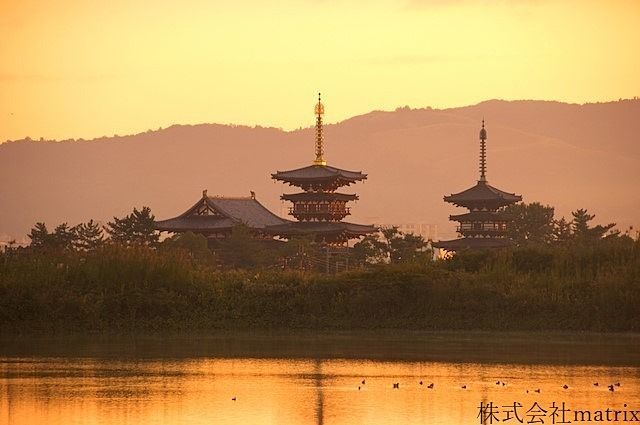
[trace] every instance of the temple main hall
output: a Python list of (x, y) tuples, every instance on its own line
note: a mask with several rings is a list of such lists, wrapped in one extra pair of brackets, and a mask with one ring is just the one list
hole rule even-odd
[(283, 224), (289, 222), (279, 217), (270, 211), (259, 202), (253, 192), (248, 197), (235, 197), (213, 196), (208, 195), (207, 190), (203, 190), (202, 197), (183, 213), (176, 217), (155, 222), (155, 230), (177, 233), (191, 232), (204, 235), (211, 242), (229, 237), (234, 227), (240, 225), (244, 225), (250, 228), (255, 236), (262, 239), (271, 238), (273, 234), (267, 230), (270, 226)]
[(479, 136), (480, 142), (480, 177), (476, 184), (467, 190), (444, 197), (444, 201), (470, 210), (466, 213), (450, 216), (449, 220), (460, 222), (457, 231), (461, 237), (457, 239), (437, 242), (432, 246), (449, 251), (457, 251), (472, 248), (495, 248), (511, 246), (513, 242), (508, 236), (507, 226), (511, 219), (502, 209), (507, 206), (514, 204), (522, 200), (521, 196), (501, 190), (489, 185), (486, 175), (487, 167), (486, 148), (487, 133), (483, 119)]

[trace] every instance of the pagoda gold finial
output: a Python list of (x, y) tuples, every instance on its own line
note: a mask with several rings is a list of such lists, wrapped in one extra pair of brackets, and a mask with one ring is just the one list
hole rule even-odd
[(480, 142), (480, 182), (486, 182), (486, 146), (487, 132), (485, 128), (485, 122), (483, 117), (482, 123), (482, 127), (479, 134)]
[(321, 95), (322, 94), (318, 93), (318, 102), (315, 107), (316, 121), (316, 132), (315, 151), (316, 157), (314, 161), (314, 165), (323, 165), (323, 166), (327, 164), (323, 157), (324, 156), (323, 141), (323, 129), (322, 116), (324, 113), (324, 106), (321, 102)]

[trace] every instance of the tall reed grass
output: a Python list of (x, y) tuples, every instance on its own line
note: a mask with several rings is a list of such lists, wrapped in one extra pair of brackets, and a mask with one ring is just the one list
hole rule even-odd
[(334, 275), (314, 273), (269, 271), (219, 270), (214, 263), (199, 260), (183, 250), (155, 250), (150, 248), (107, 246), (91, 253), (10, 252), (0, 255), (0, 330), (7, 332), (118, 332), (232, 329), (417, 329), (440, 330), (462, 329), (507, 330), (640, 331), (640, 242), (620, 239), (583, 245), (548, 246), (491, 252), (464, 253), (448, 261), (377, 266)]

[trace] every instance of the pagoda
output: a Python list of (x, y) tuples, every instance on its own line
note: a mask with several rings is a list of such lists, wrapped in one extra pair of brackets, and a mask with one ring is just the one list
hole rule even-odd
[(270, 226), (269, 230), (276, 235), (286, 238), (298, 235), (312, 235), (316, 242), (325, 243), (332, 246), (342, 246), (347, 245), (348, 241), (376, 231), (374, 226), (350, 223), (342, 220), (350, 214), (350, 208), (347, 203), (358, 199), (358, 195), (337, 192), (338, 189), (367, 179), (367, 175), (359, 171), (350, 171), (330, 166), (324, 158), (323, 123), (324, 106), (321, 101), (319, 93), (318, 102), (315, 107), (316, 122), (315, 153), (315, 159), (311, 165), (305, 167), (287, 171), (279, 171), (271, 175), (273, 179), (300, 188), (303, 192), (282, 195), (280, 199), (292, 202), (289, 212), (297, 221), (280, 225)]
[(440, 248), (449, 251), (456, 251), (469, 248), (495, 248), (511, 246), (514, 242), (507, 236), (507, 228), (510, 218), (501, 208), (517, 203), (522, 200), (522, 196), (503, 191), (488, 184), (486, 176), (486, 147), (487, 133), (483, 119), (479, 136), (480, 140), (480, 178), (475, 186), (461, 192), (444, 197), (444, 201), (469, 210), (466, 214), (450, 215), (449, 220), (459, 222), (457, 230), (461, 237), (455, 240), (441, 241), (434, 243), (434, 247)]

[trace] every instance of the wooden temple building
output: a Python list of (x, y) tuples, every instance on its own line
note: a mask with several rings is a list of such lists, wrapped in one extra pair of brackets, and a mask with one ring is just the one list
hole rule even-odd
[(248, 226), (258, 238), (272, 239), (272, 233), (267, 230), (270, 226), (286, 224), (288, 220), (282, 219), (270, 211), (257, 200), (253, 191), (249, 197), (230, 197), (208, 196), (205, 189), (201, 198), (185, 212), (176, 217), (155, 222), (156, 230), (176, 233), (191, 232), (204, 235), (211, 241), (226, 238), (230, 235), (234, 227), (242, 224)]
[(322, 117), (324, 113), (324, 108), (319, 95), (318, 102), (315, 107), (316, 123), (315, 152), (315, 159), (311, 165), (288, 171), (279, 171), (272, 174), (272, 178), (303, 190), (301, 192), (281, 195), (281, 199), (292, 202), (289, 212), (297, 221), (270, 226), (268, 230), (281, 237), (286, 238), (299, 235), (312, 235), (317, 242), (333, 246), (345, 246), (349, 240), (377, 231), (374, 226), (359, 224), (342, 221), (351, 213), (347, 203), (358, 199), (358, 195), (337, 192), (338, 189), (365, 180), (368, 176), (359, 171), (349, 171), (328, 165), (324, 157), (323, 124)]
[(522, 196), (506, 192), (489, 185), (486, 178), (486, 144), (487, 134), (483, 119), (480, 134), (480, 178), (475, 186), (461, 192), (444, 197), (444, 201), (469, 210), (466, 214), (450, 215), (449, 220), (459, 222), (457, 230), (461, 237), (457, 239), (437, 242), (432, 246), (449, 251), (457, 251), (470, 248), (495, 248), (513, 245), (513, 241), (507, 236), (507, 226), (510, 220), (509, 216), (500, 209), (504, 207), (522, 201)]

